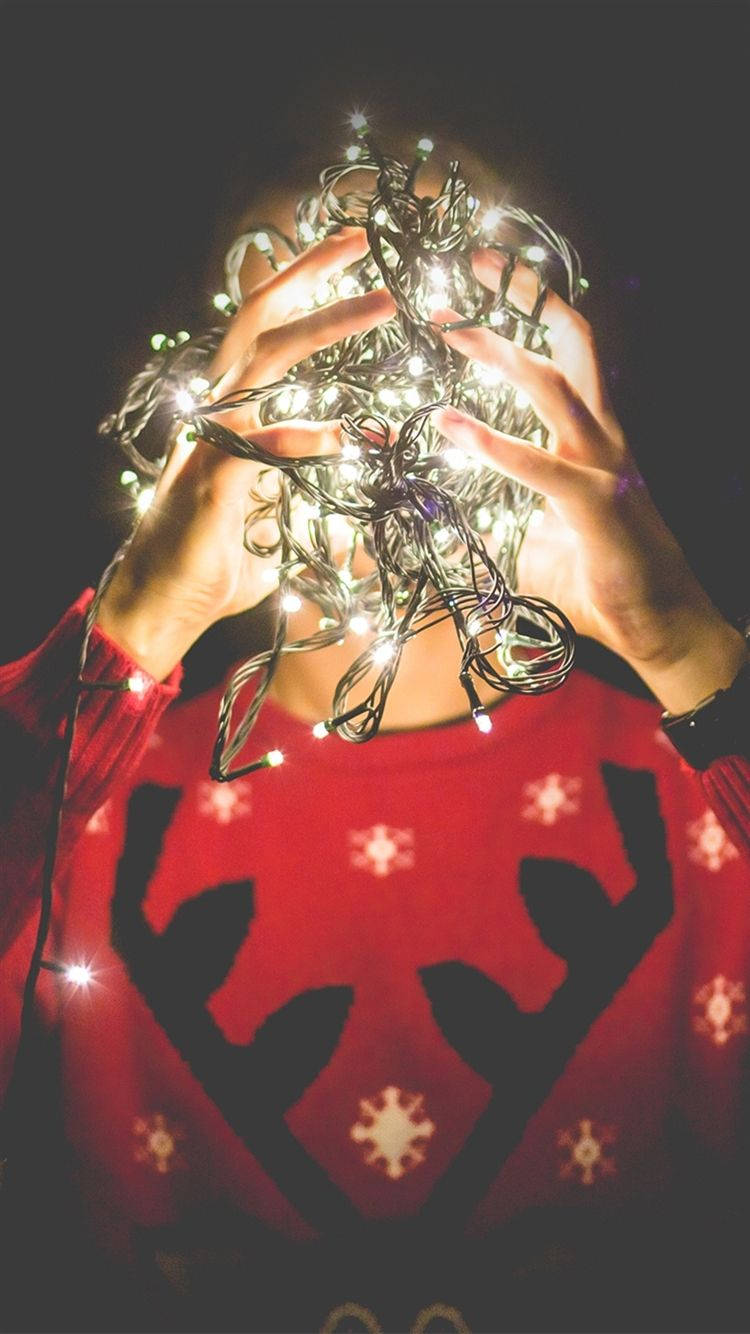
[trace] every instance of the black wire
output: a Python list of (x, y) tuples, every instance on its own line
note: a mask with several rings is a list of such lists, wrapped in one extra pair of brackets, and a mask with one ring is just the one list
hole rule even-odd
[[(227, 310), (236, 310), (242, 301), (240, 272), (248, 247), (255, 244), (274, 269), (344, 225), (366, 229), (370, 253), (325, 286), (321, 304), (339, 295), (344, 276), (350, 292), (385, 286), (397, 305), (394, 318), (361, 335), (351, 336), (295, 365), (280, 381), (214, 398), (198, 393), (194, 410), (180, 414), (197, 437), (234, 456), (262, 466), (245, 532), (247, 550), (278, 563), (281, 599), (290, 594), (317, 602), (322, 614), (320, 631), (304, 639), (287, 639), (288, 618), (281, 607), (272, 646), (237, 669), (222, 699), (210, 774), (218, 780), (232, 779), (265, 761), (233, 767), (252, 730), (283, 654), (315, 650), (342, 639), (354, 614), (365, 616), (376, 637), (341, 678), (326, 727), (355, 742), (375, 736), (406, 640), (450, 614), (462, 651), (459, 677), (476, 712), (475, 676), (496, 689), (536, 693), (561, 685), (573, 661), (573, 628), (556, 607), (512, 593), (522, 536), (538, 499), (529, 489), (486, 467), (453, 471), (442, 450), (443, 440), (430, 419), (437, 406), (452, 403), (503, 432), (546, 446), (548, 433), (508, 383), (497, 384), (448, 347), (433, 321), (427, 291), (432, 281), (465, 326), (488, 325), (527, 348), (549, 355), (543, 305), (556, 265), (568, 301), (576, 302), (583, 289), (578, 256), (568, 242), (533, 213), (503, 204), (500, 234), (483, 235), (477, 205), (454, 160), (437, 198), (416, 195), (416, 174), (427, 153), (420, 149), (411, 167), (383, 153), (365, 127), (360, 130), (356, 159), (335, 164), (321, 172), (319, 192), (299, 201), (293, 238), (268, 223), (248, 228), (226, 255)], [(119, 441), (136, 470), (153, 480), (165, 462), (141, 453), (144, 430), (165, 415), (165, 425), (175, 419), (175, 394), (208, 369), (222, 333), (215, 328), (196, 339), (160, 339), (157, 354), (131, 382), (121, 407), (101, 427)], [(304, 389), (301, 415), (312, 420), (340, 419), (343, 439), (354, 460), (339, 456), (282, 458), (221, 423), (225, 414), (252, 407), (261, 425), (300, 416), (295, 398)], [(473, 273), (472, 257), (477, 249), (495, 249), (505, 260), (496, 294), (483, 287)], [(531, 312), (522, 311), (508, 296), (518, 262), (531, 266), (538, 282)], [(350, 694), (378, 665), (387, 644), (393, 651), (359, 706), (349, 704)], [(342, 566), (331, 529), (332, 520), (349, 524), (349, 556)], [(241, 691), (256, 676), (255, 693), (233, 731), (231, 722)], [(355, 580), (351, 571), (358, 546), (375, 562), (372, 573)], [(372, 190), (349, 190), (349, 177), (364, 172), (372, 177)], [(277, 527), (276, 541), (259, 541), (254, 533), (270, 519)], [(277, 496), (261, 493), (265, 469), (279, 479)], [(497, 556), (493, 558), (480, 534), (497, 525)], [(531, 245), (544, 248), (544, 262), (528, 254)], [(311, 507), (306, 523), (299, 518), (302, 502)], [(479, 635), (469, 630), (471, 619), (482, 624)]]

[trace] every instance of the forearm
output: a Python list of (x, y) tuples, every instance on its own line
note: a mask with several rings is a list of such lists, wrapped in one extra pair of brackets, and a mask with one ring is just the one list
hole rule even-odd
[[(92, 595), (90, 591), (78, 600), (40, 647), (19, 661), (0, 668), (0, 736), (3, 757), (0, 878), (0, 953), (19, 931), (37, 901), (45, 843), (53, 814), (55, 782), (59, 767), (66, 721), (75, 697), (75, 684), (85, 617)], [(137, 681), (138, 689), (127, 688), (135, 669), (133, 661), (95, 627), (90, 640), (82, 680), (93, 683), (122, 684), (122, 689), (86, 689), (82, 691), (67, 780), (60, 852), (62, 858), (72, 848), (90, 816), (107, 798), (114, 782), (126, 778), (138, 762), (161, 713), (178, 692), (178, 676), (161, 685), (145, 677)]]
[(651, 660), (628, 659), (630, 665), (640, 676), (668, 713), (676, 715), (688, 712), (717, 691), (729, 688), (748, 657), (748, 646), (742, 634), (730, 624), (710, 605), (688, 609), (673, 630), (674, 653)]
[(132, 586), (124, 571), (118, 570), (103, 597), (98, 611), (97, 624), (114, 644), (157, 682), (166, 680), (207, 627), (194, 616), (175, 610), (174, 599), (163, 599), (156, 588), (138, 589)]
[[(671, 715), (686, 715), (719, 691), (728, 690), (748, 660), (748, 648), (743, 636), (712, 608), (712, 614), (702, 618), (697, 617), (690, 628), (682, 651), (669, 663), (647, 665), (631, 663)], [(716, 758), (706, 767), (700, 766), (696, 775), (713, 810), (735, 847), (743, 850), (750, 858), (750, 756), (747, 745), (747, 729), (742, 718), (738, 718), (736, 729), (730, 726), (727, 741), (732, 748), (729, 754), (722, 745)]]

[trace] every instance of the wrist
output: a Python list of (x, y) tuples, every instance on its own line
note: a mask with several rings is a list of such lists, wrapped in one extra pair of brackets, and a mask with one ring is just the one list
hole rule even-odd
[(96, 621), (102, 631), (143, 670), (159, 682), (165, 680), (207, 627), (174, 608), (168, 599), (160, 596), (157, 589), (137, 590), (130, 587), (124, 572), (118, 570), (101, 600)]
[(717, 691), (728, 689), (748, 659), (748, 647), (743, 635), (711, 607), (711, 613), (698, 616), (689, 613), (674, 633), (674, 653), (647, 660), (627, 659), (628, 663), (638, 674), (669, 714), (678, 715), (689, 712)]

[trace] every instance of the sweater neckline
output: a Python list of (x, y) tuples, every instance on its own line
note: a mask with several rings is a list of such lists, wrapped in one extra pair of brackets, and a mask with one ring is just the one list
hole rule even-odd
[[(288, 712), (272, 698), (264, 701), (258, 727), (263, 729), (263, 741), (268, 747), (281, 750), (286, 760), (303, 759), (306, 766), (311, 763), (324, 769), (370, 770), (417, 767), (463, 756), (494, 756), (503, 749), (509, 738), (524, 730), (528, 731), (546, 721), (551, 711), (560, 711), (562, 701), (559, 690), (535, 696), (513, 694), (488, 712), (493, 724), (491, 732), (482, 734), (471, 717), (419, 728), (383, 732), (367, 743), (351, 743), (334, 734), (319, 738), (314, 736), (310, 724)], [(575, 689), (574, 679), (570, 678), (561, 689), (566, 694)]]

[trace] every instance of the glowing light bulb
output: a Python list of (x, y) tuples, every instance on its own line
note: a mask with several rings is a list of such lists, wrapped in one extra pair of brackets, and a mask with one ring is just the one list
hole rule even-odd
[(330, 386), (322, 393), (322, 401), (325, 406), (331, 406), (337, 399), (339, 395), (339, 389), (335, 386)]
[(422, 398), (417, 389), (412, 387), (407, 389), (404, 393), (403, 397), (406, 403), (413, 408), (418, 408), (422, 402)]
[(254, 238), (254, 246), (262, 253), (269, 253), (273, 249), (271, 240), (266, 232), (257, 232)]
[(476, 524), (480, 531), (488, 530), (492, 523), (492, 512), (486, 507), (481, 507), (477, 510), (476, 517)]
[(385, 388), (379, 391), (378, 396), (379, 400), (386, 406), (397, 406), (399, 402), (399, 396), (392, 390), (388, 388)]
[(503, 324), (508, 316), (505, 310), (500, 309), (498, 310), (494, 310), (489, 313), (488, 319), (491, 326), (497, 327)]
[(285, 612), (292, 613), (299, 611), (302, 606), (302, 600), (295, 594), (291, 593), (287, 593), (281, 600), (282, 607)]
[(326, 722), (320, 721), (313, 726), (312, 731), (313, 736), (318, 739), (324, 739), (328, 733), (328, 728)]
[(284, 762), (284, 754), (279, 750), (275, 749), (268, 752), (265, 757), (266, 764), (270, 767), (277, 767)]
[(266, 568), (261, 573), (261, 582), (269, 584), (277, 584), (278, 580), (278, 571), (274, 568)]
[(536, 245), (532, 245), (525, 248), (525, 257), (530, 261), (534, 263), (541, 263), (546, 257), (546, 252), (543, 247)]
[(536, 506), (532, 511), (529, 518), (529, 526), (532, 528), (538, 528), (543, 523), (545, 515), (544, 509)]
[(120, 475), (120, 483), (124, 486), (129, 486), (138, 481), (137, 473), (129, 469), (125, 469)]
[(318, 285), (314, 292), (314, 302), (319, 305), (324, 305), (330, 301), (332, 296), (331, 288), (327, 282), (323, 282)]
[(228, 294), (221, 292), (213, 296), (213, 303), (214, 307), (223, 313), (227, 313), (234, 304)]
[(178, 344), (182, 344), (190, 339), (190, 335), (188, 331), (184, 330), (180, 330), (176, 333), (175, 337)]
[(440, 266), (436, 265), (428, 271), (428, 278), (434, 287), (445, 287), (447, 283), (447, 279), (444, 271)]
[(196, 395), (199, 395), (205, 392), (210, 386), (209, 380), (201, 376), (194, 376), (189, 383), (189, 388), (192, 393)]
[(407, 368), (410, 375), (416, 378), (422, 375), (425, 369), (425, 364), (423, 358), (417, 354), (408, 359)]
[(350, 536), (351, 531), (348, 519), (343, 515), (335, 512), (329, 514), (327, 519), (330, 536), (345, 540)]
[(66, 980), (77, 987), (87, 987), (93, 979), (93, 974), (91, 970), (87, 965), (80, 964), (66, 966), (64, 975)]
[(367, 120), (364, 114), (360, 112), (356, 112), (351, 115), (349, 122), (352, 128), (357, 132), (361, 132), (367, 128)]
[(353, 633), (358, 635), (365, 634), (369, 628), (369, 623), (366, 617), (359, 615), (355, 615), (350, 619), (349, 626)]
[(496, 519), (492, 526), (492, 535), (496, 542), (502, 543), (505, 539), (507, 531), (505, 518), (500, 518)]
[(291, 411), (292, 397), (290, 391), (284, 390), (279, 393), (276, 397), (276, 407), (281, 414), (286, 415)]
[(482, 709), (473, 711), (473, 717), (476, 725), (479, 731), (486, 734), (492, 731), (493, 724), (491, 719)]
[(338, 293), (343, 298), (349, 297), (359, 291), (359, 286), (354, 276), (350, 274), (343, 274), (338, 283)]
[(339, 471), (342, 479), (348, 481), (355, 481), (359, 478), (360, 474), (359, 468), (355, 465), (351, 463), (341, 463)]
[(348, 162), (352, 162), (357, 161), (361, 155), (362, 150), (359, 145), (351, 145), (346, 149), (345, 156)]
[(302, 221), (299, 225), (298, 232), (300, 240), (306, 244), (311, 244), (315, 239), (315, 231), (311, 224), (306, 221)]
[(186, 389), (179, 389), (175, 395), (175, 403), (180, 412), (186, 415), (192, 414), (195, 408), (195, 402), (191, 394)]
[(361, 451), (359, 446), (350, 442), (346, 442), (342, 448), (342, 458), (349, 460), (355, 460), (361, 458)]
[(291, 411), (295, 415), (301, 411), (307, 404), (309, 400), (309, 395), (307, 389), (301, 388), (294, 392), (291, 403)]
[(129, 691), (139, 696), (143, 696), (148, 688), (149, 683), (145, 675), (141, 672), (137, 672), (128, 677), (128, 687)]
[(184, 449), (192, 451), (192, 449), (195, 445), (197, 438), (195, 431), (189, 424), (184, 424), (180, 429), (176, 437), (176, 442)]
[(482, 226), (483, 230), (488, 232), (494, 230), (498, 225), (501, 219), (501, 214), (499, 210), (495, 208), (490, 208), (485, 213), (482, 220)]
[(523, 390), (517, 389), (515, 392), (515, 404), (518, 409), (525, 410), (530, 404), (530, 400), (527, 394)]
[(150, 345), (154, 351), (161, 351), (168, 343), (168, 337), (163, 333), (156, 333), (150, 337)]
[(319, 628), (322, 630), (333, 629), (337, 624), (336, 620), (332, 618), (324, 616), (319, 619)]
[(374, 662), (379, 665), (383, 665), (392, 659), (394, 655), (394, 646), (392, 641), (384, 641), (375, 647), (372, 656)]
[(434, 142), (428, 137), (422, 137), (417, 144), (417, 150), (421, 153), (428, 154), (432, 152), (434, 148)]
[(497, 387), (502, 383), (503, 379), (501, 372), (495, 368), (487, 367), (481, 367), (477, 372), (477, 377), (484, 386), (489, 387)]
[(141, 515), (145, 514), (152, 502), (154, 497), (155, 491), (155, 487), (144, 487), (139, 493), (136, 499), (136, 510)]
[(588, 290), (590, 285), (588, 280), (582, 276), (579, 280), (579, 287), (583, 290)]
[(450, 467), (457, 471), (464, 469), (467, 465), (468, 460), (466, 454), (458, 448), (451, 447), (443, 451), (443, 456)]
[(375, 224), (381, 227), (386, 225), (388, 221), (388, 214), (385, 208), (379, 207), (373, 215)]

